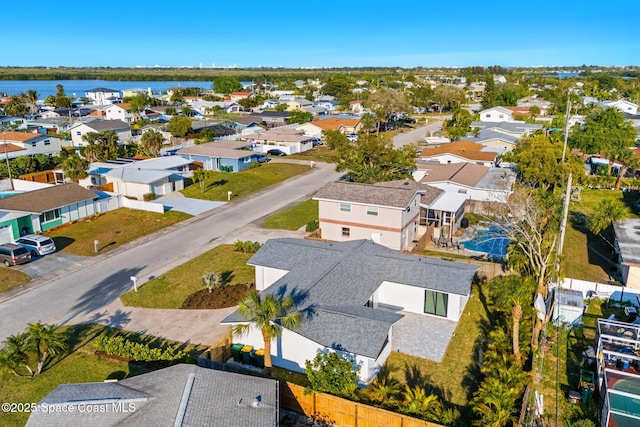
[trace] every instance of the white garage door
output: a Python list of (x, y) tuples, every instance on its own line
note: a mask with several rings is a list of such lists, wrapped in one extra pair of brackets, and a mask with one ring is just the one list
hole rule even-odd
[(10, 226), (3, 226), (1, 227), (0, 228), (0, 244), (9, 243), (13, 241), (12, 231)]

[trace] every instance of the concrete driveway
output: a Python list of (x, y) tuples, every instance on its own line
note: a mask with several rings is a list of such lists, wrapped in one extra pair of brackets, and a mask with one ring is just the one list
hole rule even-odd
[(226, 204), (225, 202), (218, 202), (210, 201), (178, 196), (169, 195), (167, 196), (163, 196), (151, 202), (162, 204), (169, 210), (174, 210), (186, 213), (195, 216), (212, 210)]
[(49, 255), (33, 257), (28, 263), (12, 267), (25, 273), (33, 279), (58, 277), (78, 268), (83, 265), (83, 261), (91, 260), (90, 257), (85, 257), (57, 252)]

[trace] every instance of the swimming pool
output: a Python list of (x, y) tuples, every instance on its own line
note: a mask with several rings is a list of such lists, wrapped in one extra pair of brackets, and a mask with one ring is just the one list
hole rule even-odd
[(487, 258), (501, 260), (505, 257), (509, 240), (509, 238), (505, 235), (503, 230), (495, 226), (491, 226), (487, 228), (478, 230), (475, 238), (468, 240), (459, 242), (464, 245), (464, 248), (473, 251), (482, 252), (487, 254)]
[(20, 191), (0, 191), (0, 199), (23, 193)]

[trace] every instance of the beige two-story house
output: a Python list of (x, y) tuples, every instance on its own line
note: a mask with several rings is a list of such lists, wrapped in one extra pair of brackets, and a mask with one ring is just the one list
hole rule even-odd
[(417, 232), (419, 223), (421, 194), (425, 192), (424, 186), (412, 180), (401, 180), (372, 184), (363, 184), (347, 182), (336, 182), (328, 184), (317, 192), (314, 199), (319, 201), (319, 222), (322, 238), (327, 240), (342, 241), (368, 239), (392, 249), (401, 251), (411, 249), (413, 240), (417, 240)]

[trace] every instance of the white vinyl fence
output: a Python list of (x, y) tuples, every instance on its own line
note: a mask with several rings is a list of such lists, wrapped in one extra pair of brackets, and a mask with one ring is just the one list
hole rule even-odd
[(640, 290), (632, 289), (622, 286), (611, 285), (602, 283), (568, 278), (564, 278), (559, 284), (561, 288), (577, 290), (582, 292), (584, 298), (596, 296), (600, 298), (611, 299), (617, 301), (629, 301), (636, 305), (640, 304), (639, 296), (640, 294)]

